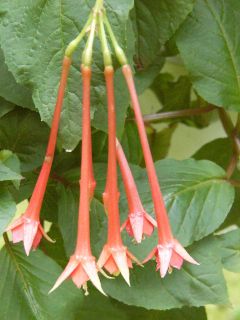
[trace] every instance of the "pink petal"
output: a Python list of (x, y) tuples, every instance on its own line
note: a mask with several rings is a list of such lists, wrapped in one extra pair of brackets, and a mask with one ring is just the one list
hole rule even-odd
[(69, 262), (64, 270), (57, 280), (55, 284), (51, 290), (48, 292), (50, 293), (54, 291), (55, 289), (61, 285), (63, 281), (67, 279), (73, 272), (77, 267), (79, 265), (79, 261), (75, 259), (74, 255), (73, 257), (71, 257)]
[(182, 257), (178, 255), (175, 251), (173, 251), (170, 263), (171, 266), (177, 269), (181, 269), (183, 262), (184, 261)]
[(130, 222), (133, 234), (135, 239), (137, 243), (141, 243), (143, 234), (143, 230), (144, 218), (143, 213), (133, 213), (135, 214), (130, 214), (129, 217)]
[(110, 252), (108, 245), (105, 245), (98, 260), (97, 264), (99, 268), (102, 268), (103, 267), (110, 256), (111, 253)]
[(129, 273), (129, 270), (128, 265), (127, 256), (125, 248), (122, 249), (112, 250), (111, 249), (112, 255), (116, 264), (117, 265), (120, 272), (127, 283), (130, 287)]
[(25, 220), (24, 225), (24, 245), (25, 251), (27, 255), (28, 256), (33, 245), (34, 240), (37, 232), (38, 231), (38, 227), (39, 223), (38, 221), (32, 220), (28, 219), (30, 220)]
[(17, 243), (23, 240), (24, 234), (23, 230), (23, 226), (22, 224), (20, 225), (19, 226), (14, 228), (13, 230), (12, 228), (12, 239), (13, 243)]
[(143, 261), (142, 263), (144, 264), (153, 258), (153, 257), (156, 253), (157, 251), (157, 247), (155, 247)]
[(100, 280), (98, 274), (97, 265), (96, 267), (95, 259), (90, 259), (92, 260), (87, 260), (82, 262), (82, 264), (83, 268), (89, 277), (94, 286), (103, 294), (106, 296), (106, 295), (102, 288)]
[(162, 278), (164, 278), (169, 268), (173, 249), (169, 246), (158, 245), (158, 250), (157, 252), (160, 265), (160, 274)]
[(79, 263), (75, 270), (70, 274), (71, 278), (75, 285), (79, 288), (81, 288), (84, 283), (86, 283), (89, 279), (89, 277), (85, 271), (80, 263)]
[(185, 260), (193, 264), (198, 265), (199, 265), (199, 263), (191, 257), (188, 253), (179, 242), (175, 239), (174, 240), (174, 251), (179, 255)]
[(117, 266), (113, 257), (111, 256), (110, 255), (108, 259), (105, 263), (104, 266), (105, 270), (107, 270), (110, 274), (114, 274), (119, 272), (118, 266)]
[(151, 236), (152, 232), (153, 234), (154, 229), (154, 225), (145, 218), (144, 221), (143, 229), (143, 233), (147, 235), (147, 236)]
[(125, 227), (127, 232), (130, 237), (134, 237), (134, 236), (130, 220), (129, 221), (129, 217), (126, 222), (126, 226)]

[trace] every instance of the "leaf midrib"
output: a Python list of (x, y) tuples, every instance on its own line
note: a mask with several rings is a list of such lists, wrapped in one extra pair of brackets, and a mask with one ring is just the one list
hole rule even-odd
[(211, 6), (208, 0), (204, 0), (206, 1), (206, 4), (210, 11), (213, 17), (217, 23), (221, 32), (222, 36), (229, 54), (232, 65), (235, 75), (239, 92), (240, 92), (240, 78), (238, 75), (237, 69), (237, 65), (233, 54), (232, 53), (228, 39), (225, 29), (218, 17), (214, 10)]
[(29, 306), (33, 313), (37, 320), (46, 320), (44, 315), (42, 314), (41, 307), (38, 303), (31, 291), (31, 286), (25, 278), (23, 271), (22, 271), (15, 255), (11, 247), (11, 245), (8, 239), (5, 238), (8, 236), (4, 236), (5, 242), (5, 246), (10, 258), (11, 258), (14, 265), (17, 273), (18, 273), (21, 281), (22, 281), (23, 285), (23, 291), (24, 293)]
[(173, 200), (176, 197), (180, 195), (189, 191), (192, 191), (201, 187), (205, 185), (207, 185), (213, 183), (218, 183), (216, 184), (223, 183), (228, 183), (228, 181), (224, 178), (226, 177), (210, 177), (212, 178), (201, 181), (198, 183), (192, 184), (186, 187), (180, 188), (180, 190), (176, 192), (171, 193), (170, 195), (165, 197), (165, 201)]

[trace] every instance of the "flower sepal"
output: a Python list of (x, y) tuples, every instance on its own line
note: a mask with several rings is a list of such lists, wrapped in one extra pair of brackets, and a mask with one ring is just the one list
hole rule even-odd
[(57, 280), (54, 286), (49, 292), (50, 293), (59, 287), (66, 279), (71, 278), (74, 283), (78, 288), (82, 287), (85, 291), (86, 296), (88, 294), (87, 287), (87, 281), (90, 280), (93, 284), (102, 294), (106, 295), (102, 288), (98, 274), (99, 268), (96, 263), (95, 257), (91, 255), (81, 255), (75, 254), (70, 257), (69, 262), (64, 270)]
[(45, 232), (39, 220), (40, 219), (35, 219), (30, 217), (25, 214), (23, 214), (23, 215), (14, 221), (6, 230), (7, 231), (11, 231), (12, 233), (12, 239), (13, 243), (17, 243), (23, 241), (24, 248), (27, 255), (29, 255), (30, 251), (33, 249), (35, 250), (38, 246), (43, 236), (46, 240), (47, 240), (53, 243), (56, 242), (50, 238)]
[(154, 227), (158, 227), (156, 222), (149, 214), (144, 211), (139, 211), (137, 212), (129, 213), (127, 220), (123, 223), (121, 227), (121, 232), (125, 228), (130, 237), (134, 237), (134, 238), (137, 243), (141, 243), (141, 242), (145, 235), (150, 237), (154, 230)]
[(121, 273), (123, 277), (129, 286), (130, 286), (129, 274), (129, 268), (132, 268), (132, 262), (134, 262), (142, 266), (141, 262), (131, 253), (129, 251), (126, 247), (122, 245), (120, 246), (111, 246), (107, 244), (104, 247), (97, 263), (99, 268), (105, 268), (109, 273), (113, 275), (117, 275)]
[(164, 278), (168, 271), (170, 273), (172, 272), (172, 268), (181, 269), (181, 268), (183, 264), (184, 260), (190, 263), (197, 265), (199, 265), (199, 263), (191, 257), (181, 244), (177, 240), (173, 238), (172, 240), (167, 242), (163, 244), (158, 244), (151, 252), (148, 256), (143, 262), (144, 263), (145, 263), (150, 260), (155, 256), (157, 264), (156, 271), (160, 270), (161, 279), (162, 278)]

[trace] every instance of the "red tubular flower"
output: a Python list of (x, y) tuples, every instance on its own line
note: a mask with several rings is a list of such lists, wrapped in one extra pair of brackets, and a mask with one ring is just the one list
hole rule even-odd
[(11, 231), (13, 240), (14, 243), (18, 242), (23, 241), (25, 250), (28, 256), (32, 246), (35, 250), (43, 235), (47, 240), (52, 241), (44, 232), (39, 220), (40, 216), (40, 212), (42, 205), (43, 200), (52, 165), (55, 149), (60, 118), (65, 89), (70, 66), (71, 64), (71, 59), (67, 57), (64, 57), (61, 78), (59, 87), (57, 100), (54, 113), (47, 149), (44, 161), (36, 184), (26, 212), (18, 219), (9, 226), (5, 231)]
[(129, 212), (127, 220), (122, 224), (121, 231), (125, 228), (128, 233), (131, 237), (134, 237), (137, 243), (141, 243), (144, 234), (149, 236), (153, 233), (154, 227), (157, 227), (156, 221), (145, 211), (141, 202), (134, 179), (126, 158), (123, 150), (118, 140), (116, 144), (117, 146), (117, 158), (120, 168), (125, 188), (129, 208)]
[(73, 256), (71, 256), (70, 260), (65, 269), (56, 282), (54, 286), (50, 291), (51, 292), (57, 288), (63, 281), (70, 277), (78, 288), (82, 287), (87, 290), (86, 284), (89, 279), (98, 290), (104, 294), (98, 275), (99, 268), (97, 267), (95, 259), (92, 254), (90, 243), (90, 216), (89, 218), (90, 203), (94, 192), (95, 184), (92, 167), (91, 144), (90, 112), (90, 93), (91, 71), (90, 67), (82, 66), (83, 90), (82, 122), (83, 123), (82, 130), (82, 156), (81, 169), (80, 194), (78, 228), (77, 242), (75, 252)]
[(100, 268), (104, 267), (110, 274), (116, 274), (120, 272), (128, 284), (130, 285), (129, 278), (129, 268), (132, 268), (132, 261), (138, 261), (127, 249), (123, 244), (120, 231), (120, 223), (118, 201), (119, 203), (119, 194), (117, 184), (117, 168), (116, 145), (116, 128), (115, 109), (114, 86), (114, 71), (112, 66), (105, 66), (105, 75), (107, 91), (108, 105), (108, 129), (109, 133), (108, 140), (108, 162), (107, 179), (105, 191), (103, 197), (104, 204), (108, 214), (108, 238), (107, 243), (104, 247), (99, 259), (98, 264)]
[(172, 233), (169, 221), (162, 194), (160, 188), (151, 153), (146, 133), (136, 90), (130, 65), (124, 64), (122, 69), (129, 91), (135, 116), (139, 134), (144, 156), (153, 200), (158, 229), (158, 245), (145, 260), (145, 262), (152, 258), (154, 254), (156, 255), (157, 267), (160, 271), (161, 277), (165, 276), (168, 270), (172, 267), (180, 269), (184, 260), (194, 264), (198, 264), (186, 251), (176, 239), (174, 239)]

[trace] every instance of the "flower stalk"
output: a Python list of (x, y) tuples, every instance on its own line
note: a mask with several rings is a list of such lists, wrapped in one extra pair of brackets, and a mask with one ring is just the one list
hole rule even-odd
[(90, 204), (93, 196), (96, 183), (95, 183), (93, 170), (92, 157), (91, 127), (90, 106), (91, 67), (90, 67), (92, 59), (92, 51), (96, 27), (96, 16), (94, 16), (91, 25), (90, 35), (83, 53), (83, 63), (81, 68), (82, 74), (83, 84), (82, 88), (83, 92), (82, 115), (82, 153), (81, 164), (80, 195), (79, 206), (78, 227), (78, 231), (75, 252), (70, 258), (69, 262), (63, 272), (57, 280), (50, 292), (51, 292), (61, 285), (63, 281), (70, 277), (78, 288), (83, 288), (88, 295), (87, 286), (87, 281), (90, 280), (93, 284), (101, 293), (105, 295), (101, 285), (98, 273), (99, 269), (96, 263), (96, 260), (91, 251), (90, 236)]
[(117, 152), (117, 157), (118, 163), (120, 168), (128, 202), (129, 212), (127, 220), (122, 224), (121, 231), (125, 228), (129, 235), (135, 239), (137, 243), (141, 243), (144, 234), (150, 236), (153, 232), (155, 227), (157, 227), (156, 221), (145, 211), (141, 202), (135, 182), (130, 168), (120, 142), (117, 140), (116, 144)]
[(129, 268), (132, 268), (132, 261), (137, 261), (136, 259), (123, 244), (120, 229), (119, 204), (119, 197), (117, 171), (116, 139), (116, 116), (114, 90), (114, 70), (111, 64), (111, 55), (108, 46), (104, 28), (103, 29), (102, 16), (99, 14), (100, 24), (100, 38), (104, 55), (105, 69), (104, 73), (105, 77), (107, 93), (108, 109), (108, 160), (107, 179), (104, 193), (103, 194), (103, 199), (105, 208), (108, 214), (108, 236), (107, 243), (104, 247), (98, 261), (98, 264), (100, 268), (104, 267), (109, 273), (115, 275), (120, 272), (127, 283), (130, 285), (129, 274)]
[(40, 213), (51, 169), (54, 156), (61, 113), (65, 90), (69, 71), (71, 63), (71, 59), (65, 56), (63, 60), (62, 72), (59, 87), (57, 100), (53, 117), (49, 139), (47, 148), (43, 164), (35, 186), (28, 206), (25, 213), (8, 227), (6, 231), (11, 231), (12, 233), (13, 242), (15, 243), (23, 241), (26, 254), (29, 255), (32, 248), (36, 249), (43, 235), (49, 241), (53, 242), (45, 233), (40, 223)]
[(192, 263), (197, 264), (197, 262), (192, 258), (189, 255), (173, 236), (172, 232), (160, 187), (149, 145), (139, 102), (134, 82), (132, 70), (122, 49), (118, 43), (105, 13), (104, 21), (118, 60), (122, 67), (122, 71), (128, 88), (135, 117), (139, 135), (144, 157), (153, 201), (158, 232), (158, 246), (152, 252), (149, 257), (145, 262), (150, 259), (155, 255), (157, 262), (157, 269), (160, 269), (161, 278), (165, 276), (168, 270), (172, 267), (180, 268), (184, 259)]

